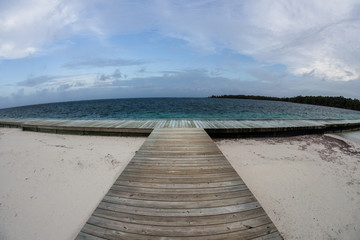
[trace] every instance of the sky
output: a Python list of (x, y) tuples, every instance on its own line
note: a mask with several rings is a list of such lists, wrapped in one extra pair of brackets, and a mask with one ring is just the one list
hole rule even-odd
[(354, 0), (204, 0), (10, 0), (0, 0), (0, 108), (43, 103), (95, 99), (150, 97), (207, 97), (213, 95), (234, 94), (261, 95), (281, 97), (316, 95), (341, 96), (360, 99), (360, 0)]

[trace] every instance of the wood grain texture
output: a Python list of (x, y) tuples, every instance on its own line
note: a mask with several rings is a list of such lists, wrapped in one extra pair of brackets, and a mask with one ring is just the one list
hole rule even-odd
[(240, 239), (283, 239), (272, 222), (251, 192), (204, 130), (198, 128), (186, 129), (188, 128), (176, 129), (155, 129), (136, 154), (105, 196), (82, 229), (77, 239)]
[[(80, 120), (68, 119), (29, 119), (0, 119), (0, 127), (17, 127), (29, 131), (35, 131), (51, 133), (88, 135), (147, 136), (151, 133), (153, 129), (167, 129), (172, 128), (174, 134), (165, 136), (159, 132), (159, 139), (148, 139), (154, 144), (161, 145), (164, 141), (168, 141), (174, 144), (178, 143), (176, 136), (179, 128), (202, 128), (213, 137), (247, 137), (252, 136), (256, 137), (263, 136), (279, 136), (309, 134), (320, 134), (329, 132), (360, 129), (360, 119), (353, 120), (345, 119), (333, 120), (321, 119), (317, 120), (299, 119), (292, 119), (246, 120), (216, 119), (84, 119)], [(192, 136), (190, 140), (194, 142), (201, 141), (201, 135), (187, 131), (181, 134)], [(156, 145), (149, 145), (150, 149)], [(189, 145), (190, 149), (193, 146)]]

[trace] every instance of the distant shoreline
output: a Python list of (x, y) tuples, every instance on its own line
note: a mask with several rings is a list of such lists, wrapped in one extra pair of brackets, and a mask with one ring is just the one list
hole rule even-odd
[(291, 98), (286, 97), (282, 98), (265, 96), (247, 95), (224, 95), (216, 96), (214, 95), (209, 98), (220, 98), (243, 99), (262, 100), (279, 101), (290, 102), (294, 103), (309, 104), (313, 105), (333, 107), (352, 110), (360, 111), (360, 101), (357, 99), (345, 98), (341, 96), (336, 97), (324, 96), (305, 96), (289, 97)]

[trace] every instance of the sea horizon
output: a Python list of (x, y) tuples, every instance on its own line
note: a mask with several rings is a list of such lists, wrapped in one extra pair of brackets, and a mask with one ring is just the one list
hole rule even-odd
[(144, 97), (140, 98), (118, 98), (59, 102), (49, 103), (45, 103), (0, 109), (0, 118), (58, 118), (63, 119), (67, 118), (76, 119), (264, 119), (360, 119), (360, 111), (329, 107), (305, 104), (266, 100), (240, 99), (216, 99), (208, 97)]

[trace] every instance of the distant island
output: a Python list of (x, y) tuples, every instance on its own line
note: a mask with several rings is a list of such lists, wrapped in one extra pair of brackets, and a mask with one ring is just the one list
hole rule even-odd
[(327, 96), (309, 96), (285, 97), (281, 98), (275, 97), (262, 96), (248, 95), (226, 95), (216, 96), (214, 95), (209, 98), (224, 98), (243, 99), (264, 100), (289, 102), (307, 104), (324, 106), (341, 108), (360, 111), (360, 101), (357, 99), (345, 98), (342, 96), (335, 97)]

